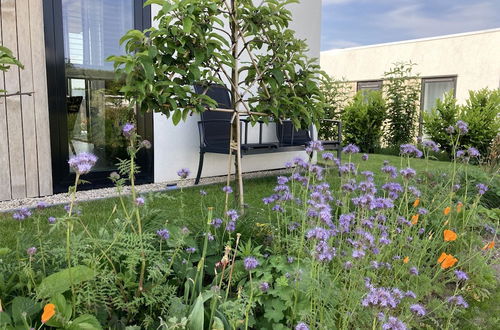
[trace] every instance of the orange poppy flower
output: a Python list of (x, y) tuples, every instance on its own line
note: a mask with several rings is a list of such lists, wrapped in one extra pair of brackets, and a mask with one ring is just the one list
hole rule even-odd
[(411, 223), (414, 225), (418, 223), (419, 218), (419, 214), (414, 214), (416, 215), (413, 215), (411, 219)]
[(463, 204), (462, 202), (458, 202), (457, 205), (457, 213), (460, 213), (462, 209), (463, 205)]
[(454, 231), (450, 230), (444, 230), (443, 234), (444, 236), (444, 240), (447, 241), (453, 241), (457, 239), (457, 235)]
[(41, 322), (44, 323), (48, 322), (55, 314), (55, 305), (51, 303), (45, 305), (43, 313), (41, 317)]
[(495, 243), (496, 242), (492, 241), (488, 243), (482, 248), (482, 250), (493, 249), (495, 245)]
[(438, 259), (438, 263), (440, 263), (442, 269), (446, 269), (451, 267), (455, 265), (458, 261), (459, 260), (452, 255), (451, 254), (447, 254), (443, 252), (439, 258)]
[(419, 205), (420, 201), (421, 200), (417, 198), (414, 202), (413, 205), (413, 207), (417, 207)]
[(445, 214), (443, 215), (448, 215), (450, 213), (451, 209), (452, 208), (448, 206), (448, 207), (445, 208), (443, 212)]
[(407, 255), (403, 260), (403, 261), (406, 265), (409, 261), (410, 259)]

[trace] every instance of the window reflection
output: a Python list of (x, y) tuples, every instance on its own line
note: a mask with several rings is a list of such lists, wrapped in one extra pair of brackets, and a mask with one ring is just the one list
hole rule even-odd
[(63, 27), (67, 85), (68, 133), (68, 147), (70, 156), (77, 153), (85, 151), (94, 153), (99, 157), (99, 161), (93, 171), (102, 171), (113, 170), (118, 158), (126, 158), (126, 142), (120, 131), (122, 125), (133, 118), (134, 114), (127, 110), (128, 104), (119, 91), (121, 87), (121, 82), (115, 81), (112, 63), (106, 61), (107, 56), (121, 54), (123, 50), (118, 41), (126, 32), (134, 27), (134, 21), (133, 0), (63, 0)]

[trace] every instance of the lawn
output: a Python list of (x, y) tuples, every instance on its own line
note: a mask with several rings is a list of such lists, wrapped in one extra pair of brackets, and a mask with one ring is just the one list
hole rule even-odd
[[(453, 172), (453, 163), (373, 154), (364, 162), (359, 154), (352, 154), (351, 159), (357, 167), (358, 176), (339, 176), (332, 163), (327, 162), (325, 180), (331, 185), (333, 225), (342, 226), (338, 219), (355, 210), (360, 216), (358, 230), (328, 239), (336, 248), (327, 248), (324, 241), (304, 241), (307, 229), (316, 226), (315, 235), (319, 235), (322, 216), (309, 218), (303, 205), (314, 205), (315, 194), (291, 181), (276, 185), (276, 177), (245, 180), (245, 214), (237, 220), (237, 232), (242, 234), (238, 258), (234, 253), (234, 282), (214, 273), (214, 266), (224, 253), (226, 243), (235, 246), (235, 232), (214, 226), (214, 219), (219, 217), (225, 225), (232, 217), (223, 213), (225, 195), (220, 184), (171, 190), (143, 195), (146, 204), (137, 206), (128, 196), (79, 203), (75, 210), (79, 215), (69, 219), (62, 205), (34, 211), (32, 217), (24, 221), (15, 221), (9, 213), (0, 214), (1, 251), (5, 256), (0, 268), (5, 275), (0, 276), (0, 298), (12, 313), (14, 304), (7, 303), (17, 295), (44, 302), (58, 301), (57, 306), (79, 306), (80, 313), (73, 307), (73, 315), (94, 315), (101, 325), (118, 328), (138, 324), (145, 327), (179, 328), (193, 322), (193, 312), (201, 308), (210, 322), (220, 320), (226, 328), (241, 328), (244, 320), (250, 327), (266, 329), (294, 326), (304, 320), (312, 327), (363, 327), (395, 321), (394, 312), (406, 323), (421, 327), (452, 327), (461, 321), (464, 328), (493, 328), (497, 321), (499, 289), (495, 273), (489, 265), (493, 262), (491, 252), (481, 252), (483, 244), (496, 239), (496, 233), (484, 229), (485, 224), (497, 232), (499, 213), (499, 177), (477, 166), (458, 164)], [(420, 198), (405, 193), (394, 200), (394, 211), (378, 211), (374, 216), (369, 210), (345, 205), (356, 198), (344, 188), (355, 177), (360, 189), (377, 187), (380, 191), (388, 176), (380, 171), (384, 161), (398, 168), (412, 167), (420, 174), (410, 181), (423, 192)], [(68, 253), (73, 265), (84, 265), (95, 271), (94, 275), (64, 292), (56, 289), (50, 297), (41, 290), (48, 275), (65, 267)], [(398, 307), (381, 316), (370, 316), (385, 310), (367, 301), (368, 310), (360, 309), (360, 303), (383, 286), (412, 290), (418, 297), (418, 308), (401, 297), (396, 299)], [(361, 223), (370, 223), (383, 214), (387, 215), (387, 229), (372, 232), (379, 239), (388, 234), (393, 244), (366, 258), (353, 255), (378, 249), (370, 243), (360, 250), (359, 244), (372, 236)], [(465, 270), (470, 278), (467, 283), (454, 280), (452, 270), (436, 270), (435, 260), (442, 251), (457, 257), (459, 269)], [(283, 212), (271, 211), (273, 204), (263, 204), (263, 196), (282, 195), (285, 184), (302, 201), (297, 204), (285, 200), (279, 204)], [(417, 207), (415, 199), (427, 209), (416, 219), (425, 236), (416, 233), (416, 226), (398, 226), (402, 213), (413, 220)], [(459, 300), (451, 310), (441, 301), (448, 296), (465, 296), (469, 306), (462, 310)], [(459, 235), (456, 243), (441, 242), (443, 227)], [(39, 260), (34, 256), (24, 257), (21, 252), (33, 246), (38, 247)], [(485, 182), (490, 189), (479, 199), (475, 186)], [(139, 250), (148, 254), (144, 278), (140, 278), (142, 257)], [(412, 282), (405, 273), (411, 266), (421, 272)], [(214, 284), (228, 291), (226, 295), (209, 293)], [(449, 193), (449, 180), (462, 184), (458, 191)], [(162, 227), (168, 234), (165, 243), (155, 235)], [(141, 297), (136, 281), (149, 283)], [(200, 305), (196, 297), (199, 293), (212, 302)], [(407, 181), (399, 176), (394, 181), (407, 189)], [(100, 292), (119, 297), (109, 302)], [(448, 205), (453, 207), (449, 219), (443, 211)], [(420, 306), (427, 311), (425, 317), (415, 312)], [(366, 171), (374, 173), (373, 187)], [(207, 242), (207, 231), (212, 233), (213, 242)], [(259, 281), (260, 289), (256, 291), (252, 280)], [(329, 198), (329, 193), (322, 191), (319, 198)], [(48, 217), (58, 218), (55, 224), (49, 224)], [(440, 313), (455, 313), (457, 320)], [(319, 185), (323, 179), (309, 174)], [(463, 202), (465, 211), (459, 210), (457, 202)], [(302, 235), (292, 229), (292, 225), (301, 228)], [(141, 221), (140, 227), (135, 224), (135, 213)], [(230, 207), (237, 207), (230, 194)], [(384, 270), (380, 265), (390, 265), (392, 269)], [(290, 279), (297, 276), (301, 278), (300, 283)], [(349, 154), (342, 161), (349, 162)], [(227, 273), (229, 267), (218, 272)], [(12, 286), (17, 281), (25, 284)], [(9, 253), (5, 248), (18, 252)], [(195, 252), (183, 252), (193, 248)], [(244, 274), (247, 268), (250, 278)]]

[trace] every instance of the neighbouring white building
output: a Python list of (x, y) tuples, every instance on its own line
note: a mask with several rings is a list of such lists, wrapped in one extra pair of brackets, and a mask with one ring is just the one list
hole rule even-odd
[[(117, 124), (126, 121), (120, 108), (112, 63), (106, 61), (107, 56), (122, 53), (118, 40), (129, 29), (145, 29), (154, 24), (155, 7), (144, 7), (144, 0), (0, 0), (0, 44), (12, 50), (24, 65), (24, 70), (14, 68), (1, 74), (0, 89), (14, 95), (0, 98), (0, 201), (28, 197), (44, 196), (66, 191), (75, 179), (66, 162), (70, 156), (81, 151), (91, 151), (99, 155), (100, 160), (94, 170), (86, 177), (96, 187), (110, 185), (107, 177), (116, 167), (117, 157), (123, 157), (125, 146), (117, 137)], [(199, 144), (197, 121), (199, 117), (194, 116), (176, 127), (160, 114), (142, 116), (138, 121), (138, 133), (153, 142), (153, 148), (140, 155), (141, 175), (137, 178), (142, 182), (162, 182), (176, 179), (176, 171), (183, 166), (195, 173), (198, 164)], [(307, 41), (311, 57), (320, 57), (321, 0), (304, 0), (299, 4), (289, 5), (293, 15), (292, 26), (298, 37)], [(282, 168), (285, 162), (301, 152), (284, 152), (243, 157), (243, 170), (248, 171)], [(227, 155), (207, 154), (202, 176), (222, 175), (227, 171)], [(270, 125), (263, 134), (263, 139), (276, 141), (275, 128)]]
[(468, 97), (468, 91), (485, 88), (494, 89), (500, 88), (500, 28), (434, 37), (341, 49), (335, 49), (321, 52), (321, 67), (330, 75), (339, 79), (343, 78), (352, 83), (353, 90), (382, 88), (384, 72), (388, 71), (394, 63), (411, 61), (416, 64), (413, 71), (419, 74), (422, 79), (421, 109), (426, 112), (435, 105), (436, 99), (443, 97), (444, 93), (453, 90), (459, 103), (463, 103)]

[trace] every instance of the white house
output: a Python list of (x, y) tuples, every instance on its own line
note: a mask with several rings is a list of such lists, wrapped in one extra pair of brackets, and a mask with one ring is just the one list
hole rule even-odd
[[(119, 88), (115, 83), (112, 64), (106, 61), (107, 56), (122, 52), (118, 40), (129, 29), (143, 29), (152, 25), (156, 8), (143, 7), (143, 0), (3, 0), (0, 4), (0, 43), (12, 50), (25, 66), (24, 70), (13, 68), (1, 76), (0, 87), (14, 96), (0, 98), (0, 200), (49, 195), (67, 190), (73, 179), (67, 161), (72, 154), (82, 151), (91, 151), (99, 155), (100, 161), (94, 171), (87, 177), (96, 187), (110, 184), (106, 177), (115, 169), (116, 159), (124, 155), (124, 146), (116, 138), (120, 131), (111, 124), (128, 120), (120, 109), (120, 98), (114, 96)], [(153, 148), (140, 156), (142, 172), (138, 179), (142, 182), (160, 182), (175, 179), (177, 168), (188, 167), (195, 173), (198, 161), (199, 141), (196, 116), (190, 117), (187, 122), (175, 127), (161, 115), (139, 117), (138, 132), (153, 142)], [(311, 57), (319, 57), (321, 0), (304, 0), (299, 4), (292, 4), (293, 25), (298, 37), (307, 40)], [(243, 157), (243, 167), (245, 171), (281, 168), (295, 153), (277, 153)], [(205, 161), (203, 176), (221, 175), (226, 171), (227, 156), (208, 154)], [(276, 135), (272, 126), (266, 128), (264, 139), (276, 140)]]

